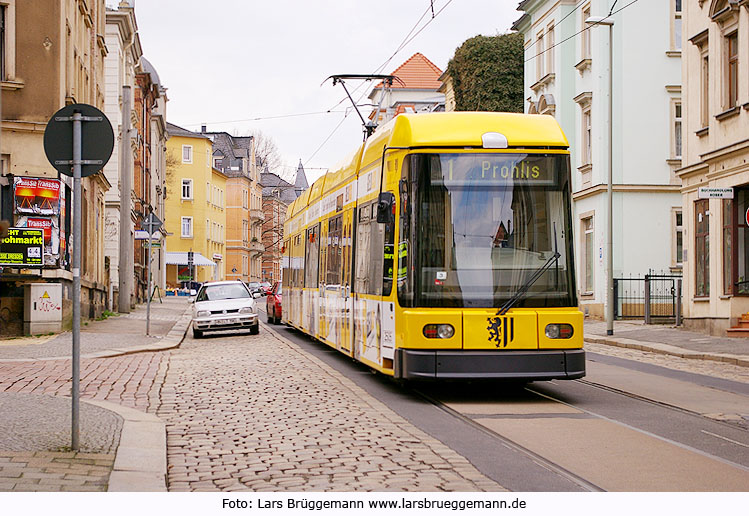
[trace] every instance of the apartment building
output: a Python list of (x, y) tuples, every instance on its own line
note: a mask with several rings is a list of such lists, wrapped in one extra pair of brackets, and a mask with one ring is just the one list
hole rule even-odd
[(213, 167), (227, 177), (226, 190), (227, 201), (226, 210), (226, 278), (246, 281), (261, 281), (261, 257), (264, 250), (261, 240), (261, 227), (264, 217), (261, 207), (262, 191), (260, 184), (255, 153), (255, 142), (252, 136), (233, 136), (226, 132), (209, 132), (204, 124), (201, 128), (201, 134), (209, 138), (213, 144)]
[(746, 245), (749, 234), (749, 65), (749, 2), (745, 0), (701, 0), (684, 2), (680, 24), (683, 52), (684, 99), (682, 116), (684, 132), (684, 148), (683, 165), (677, 172), (682, 182), (683, 215), (680, 248), (684, 255), (684, 323), (686, 327), (718, 335), (746, 336), (746, 329), (732, 329), (749, 309), (749, 250)]
[[(681, 34), (681, 0), (616, 4), (613, 0), (523, 0), (517, 8), (525, 14), (512, 26), (525, 36), (525, 112), (555, 116), (570, 142), (577, 272), (580, 304), (585, 312), (603, 318), (606, 299), (609, 151), (612, 155), (613, 225), (613, 274), (615, 278), (645, 275), (651, 270), (680, 272), (682, 266), (681, 241), (682, 235), (681, 182), (676, 173), (682, 162)], [(606, 17), (614, 26), (585, 24), (593, 16)], [(613, 76), (612, 115), (609, 119), (609, 76)], [(613, 32), (613, 49), (609, 48), (610, 28)]]
[[(109, 51), (106, 44), (106, 10), (104, 0), (80, 2), (1, 0), (0, 12), (4, 38), (0, 54), (0, 85), (2, 89), (2, 129), (0, 137), (0, 216), (16, 226), (32, 226), (45, 228), (45, 266), (40, 269), (24, 269), (5, 267), (0, 278), (0, 305), (10, 310), (13, 323), (5, 327), (8, 333), (22, 332), (24, 285), (31, 282), (50, 282), (62, 284), (63, 326), (70, 327), (72, 319), (71, 229), (72, 225), (72, 178), (61, 176), (47, 161), (43, 147), (43, 137), (47, 122), (56, 111), (68, 104), (85, 103), (104, 110), (104, 60)], [(109, 267), (104, 255), (105, 195), (112, 185), (104, 173), (99, 173), (82, 179), (82, 240), (85, 244), (81, 251), (81, 312), (84, 317), (98, 317), (108, 306)], [(54, 195), (46, 198), (52, 203), (38, 213), (27, 213), (19, 207), (16, 185), (25, 179), (31, 184), (41, 179)]]
[[(167, 122), (169, 138), (167, 142), (167, 159), (172, 165), (166, 180), (167, 195), (165, 204), (166, 230), (166, 287), (178, 287), (191, 280), (201, 282), (225, 279), (226, 229), (226, 200), (227, 176), (213, 166), (213, 144), (208, 136), (190, 131)], [(189, 252), (193, 253), (192, 269), (188, 257)]]

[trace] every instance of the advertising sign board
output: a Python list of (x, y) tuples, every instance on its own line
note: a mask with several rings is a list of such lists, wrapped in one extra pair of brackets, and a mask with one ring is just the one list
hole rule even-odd
[(5, 266), (31, 267), (44, 265), (44, 233), (43, 229), (21, 228), (12, 227), (8, 229), (8, 234), (0, 242), (0, 265)]
[(60, 216), (60, 203), (61, 181), (54, 179), (23, 177), (14, 177), (14, 201), (15, 213), (21, 215), (35, 215)]

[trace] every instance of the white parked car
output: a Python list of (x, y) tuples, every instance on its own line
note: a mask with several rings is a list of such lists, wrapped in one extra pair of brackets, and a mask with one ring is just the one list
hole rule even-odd
[(208, 331), (221, 331), (226, 330), (249, 329), (251, 334), (259, 334), (259, 322), (255, 299), (261, 295), (252, 293), (242, 281), (217, 281), (203, 284), (194, 299), (192, 326), (194, 338), (200, 338)]

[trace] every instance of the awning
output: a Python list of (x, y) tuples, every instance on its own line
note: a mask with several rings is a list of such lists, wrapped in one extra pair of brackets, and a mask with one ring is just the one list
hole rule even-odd
[[(167, 265), (188, 265), (188, 252), (166, 252), (166, 261)], [(200, 253), (194, 252), (193, 255), (193, 264), (201, 266), (217, 266), (214, 262), (201, 255)]]

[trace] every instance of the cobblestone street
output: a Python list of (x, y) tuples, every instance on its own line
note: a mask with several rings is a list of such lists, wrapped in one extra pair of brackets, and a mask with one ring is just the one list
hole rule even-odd
[[(0, 361), (0, 435), (0, 491), (106, 491), (114, 465), (123, 417), (85, 402), (99, 400), (159, 416), (166, 425), (166, 442), (168, 490), (179, 491), (498, 491), (505, 489), (482, 474), (461, 455), (408, 422), (352, 381), (264, 325), (259, 335), (226, 335), (197, 340), (187, 337), (178, 350), (138, 352), (107, 358), (85, 358), (81, 360), (81, 452), (70, 452), (70, 361), (61, 359)], [(700, 360), (588, 342), (587, 351), (749, 384), (749, 368), (713, 360)], [(25, 345), (32, 354), (57, 353), (57, 345), (32, 342)], [(101, 349), (117, 330), (103, 324), (96, 345)], [(108, 322), (125, 326), (141, 314)], [(183, 305), (173, 305), (172, 321), (184, 310)], [(131, 345), (138, 344), (133, 333)]]
[(174, 491), (252, 490), (259, 491), (496, 491), (503, 488), (481, 474), (465, 459), (438, 441), (417, 429), (338, 373), (264, 328), (258, 336), (234, 336), (185, 341), (180, 350), (172, 354), (158, 415), (167, 422), (169, 490)]

